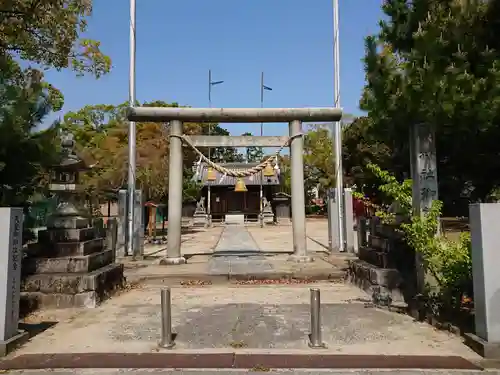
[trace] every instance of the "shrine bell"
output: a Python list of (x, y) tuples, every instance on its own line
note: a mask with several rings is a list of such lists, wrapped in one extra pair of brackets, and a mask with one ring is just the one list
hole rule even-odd
[(216, 171), (211, 167), (209, 167), (207, 171), (207, 181), (215, 181), (217, 176)]
[(275, 175), (274, 170), (270, 163), (267, 163), (263, 171), (263, 176), (268, 177), (273, 177)]
[(238, 178), (236, 182), (234, 191), (237, 192), (247, 192), (248, 190), (242, 177)]

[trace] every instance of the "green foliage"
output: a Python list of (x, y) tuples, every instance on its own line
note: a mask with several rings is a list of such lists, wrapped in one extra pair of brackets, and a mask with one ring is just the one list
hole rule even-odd
[[(369, 163), (368, 167), (381, 182), (380, 189), (386, 196), (394, 200), (400, 208), (399, 214), (405, 215), (406, 219), (398, 226), (404, 235), (405, 240), (411, 248), (422, 255), (426, 272), (430, 274), (437, 283), (439, 295), (446, 300), (447, 305), (455, 308), (459, 308), (463, 295), (472, 295), (471, 282), (472, 278), (471, 257), (471, 246), (469, 234), (463, 234), (458, 242), (450, 240), (438, 234), (439, 222), (442, 206), (442, 201), (434, 201), (429, 211), (421, 215), (413, 215), (411, 203), (411, 180), (407, 180), (402, 183), (398, 182), (394, 176), (375, 165)], [(386, 220), (395, 218), (386, 212), (377, 213)]]
[(202, 185), (193, 179), (194, 173), (192, 168), (185, 168), (183, 176), (183, 202), (190, 202), (197, 201), (200, 197)]
[(291, 194), (291, 175), (290, 160), (289, 155), (279, 155), (278, 158), (280, 169), (281, 188), (281, 192), (288, 194)]
[(47, 181), (45, 173), (47, 169), (56, 159), (57, 124), (43, 131), (35, 130), (58, 101), (36, 70), (22, 70), (16, 62), (9, 58), (0, 58), (0, 62), (2, 73), (0, 77), (0, 206), (9, 205), (24, 205), (27, 199), (37, 191), (42, 191)]
[[(244, 161), (244, 157), (236, 148), (230, 147), (218, 147), (211, 149), (211, 160), (217, 163), (223, 163), (242, 162)], [(209, 129), (208, 124), (204, 124), (201, 129), (201, 134), (206, 135), (229, 136), (230, 132), (223, 128), (218, 124), (213, 124), (212, 125), (209, 133)], [(208, 149), (200, 149), (206, 157), (208, 155)]]
[(380, 166), (385, 167), (389, 164), (391, 150), (386, 144), (382, 142), (373, 135), (374, 125), (373, 121), (368, 117), (358, 117), (351, 123), (343, 128), (342, 144), (343, 166), (345, 174), (345, 180), (351, 185), (355, 185), (363, 188), (366, 193), (371, 196), (377, 191), (375, 186), (377, 182), (366, 166), (370, 163), (375, 163)]
[(0, 0), (0, 193), (0, 205), (23, 205), (31, 198), (44, 192), (47, 181), (47, 168), (55, 162), (57, 157), (59, 127), (57, 123), (42, 132), (37, 129), (52, 110), (61, 110), (63, 103), (63, 94), (44, 79), (42, 71), (34, 68), (22, 69), (18, 60), (34, 63), (44, 69), (54, 68), (58, 70), (70, 68), (80, 75), (88, 72), (98, 78), (109, 71), (112, 61), (100, 51), (99, 42), (81, 38), (81, 34), (86, 31), (86, 18), (91, 15), (91, 0)]
[[(68, 112), (64, 117), (62, 128), (74, 134), (76, 143), (81, 157), (89, 163), (97, 166), (84, 176), (83, 183), (87, 191), (104, 199), (109, 193), (124, 187), (128, 176), (128, 122), (126, 118), (126, 109), (129, 103), (125, 102), (118, 105), (101, 104), (84, 107), (78, 111)], [(137, 154), (136, 177), (137, 187), (143, 190), (147, 200), (158, 202), (164, 201), (168, 193), (169, 157), (169, 128), (163, 124), (150, 122), (141, 122), (136, 124), (136, 146)], [(184, 181), (183, 196), (185, 200), (196, 200), (202, 187), (192, 180), (193, 173), (191, 167), (198, 157), (190, 147), (184, 147)], [(235, 149), (216, 148), (212, 149), (211, 158), (217, 162), (230, 162), (239, 160)], [(208, 124), (190, 123), (184, 123), (184, 133), (190, 135), (196, 135), (208, 133)], [(154, 101), (141, 104), (145, 106), (168, 107), (178, 107), (178, 103), (166, 103), (162, 101)], [(227, 131), (216, 124), (212, 124), (211, 134), (228, 135)], [(208, 155), (208, 148), (202, 151)]]
[(312, 188), (318, 187), (320, 195), (324, 195), (327, 189), (335, 186), (336, 177), (335, 162), (331, 132), (327, 126), (321, 125), (312, 125), (305, 135), (304, 144), (304, 170), (306, 191), (311, 191)]
[(0, 54), (5, 55), (9, 54), (19, 56), (22, 60), (31, 61), (44, 67), (58, 69), (71, 68), (80, 75), (86, 73), (99, 77), (109, 71), (111, 67), (111, 60), (100, 51), (100, 42), (79, 37), (88, 28), (86, 19), (92, 15), (92, 2), (87, 0), (10, 0), (12, 1), (2, 0), (0, 4)]
[[(246, 150), (246, 158), (245, 158), (247, 162), (252, 163), (256, 162), (260, 163), (264, 157), (263, 147), (248, 147)], [(252, 133), (248, 132), (242, 134), (242, 136), (252, 136)]]
[[(417, 0), (390, 0), (385, 2), (382, 8), (385, 14), (379, 33), (366, 39), (365, 71), (367, 81), (361, 102), (361, 108), (366, 111), (372, 124), (366, 124), (366, 131), (363, 138), (375, 146), (382, 144), (388, 148), (388, 153), (376, 155), (371, 161), (390, 171), (401, 181), (409, 170), (409, 126), (422, 121), (435, 126), (438, 155), (439, 189), (448, 213), (459, 215), (466, 214), (469, 201), (484, 200), (500, 183), (500, 178), (497, 172), (500, 168), (499, 149), (500, 122), (500, 44), (497, 37), (500, 21), (499, 1)], [(358, 163), (359, 157), (351, 165)]]
[(412, 212), (412, 180), (407, 179), (400, 183), (396, 178), (387, 171), (383, 170), (375, 164), (371, 163), (367, 165), (368, 170), (376, 176), (383, 184), (379, 186), (379, 190), (399, 204), (401, 210), (401, 214), (406, 215), (410, 215)]
[[(306, 193), (311, 193), (312, 189), (318, 188), (320, 196), (324, 195), (327, 189), (334, 187), (336, 179), (335, 162), (331, 132), (328, 125), (311, 125), (304, 137), (304, 182)], [(291, 194), (290, 178), (291, 176), (290, 163), (289, 155), (283, 155), (279, 157), (279, 164), (281, 168), (281, 176), (283, 183), (283, 192)]]
[[(125, 112), (129, 102), (125, 102), (118, 105), (99, 104), (91, 106), (86, 106), (77, 111), (67, 113), (62, 124), (62, 128), (74, 134), (79, 155), (89, 164), (95, 164), (95, 168), (84, 175), (83, 183), (87, 191), (102, 198), (113, 192), (125, 186), (128, 174), (128, 123)], [(154, 123), (136, 123), (136, 130), (136, 175), (137, 187), (143, 190), (147, 200), (161, 201), (168, 191), (168, 133), (162, 124)], [(161, 102), (155, 102), (155, 106), (176, 106), (176, 103), (172, 104)], [(189, 130), (189, 125), (185, 126)]]

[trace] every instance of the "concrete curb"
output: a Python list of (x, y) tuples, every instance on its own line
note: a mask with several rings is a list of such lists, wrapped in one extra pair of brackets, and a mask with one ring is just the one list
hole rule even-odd
[(340, 270), (336, 271), (326, 270), (325, 271), (293, 272), (254, 273), (246, 274), (220, 274), (208, 275), (205, 273), (194, 273), (186, 275), (161, 275), (157, 274), (147, 275), (139, 275), (135, 276), (131, 274), (127, 275), (127, 279), (135, 282), (144, 283), (159, 283), (171, 285), (178, 284), (183, 284), (195, 281), (201, 284), (205, 283), (210, 285), (257, 281), (274, 281), (278, 282), (289, 281), (313, 282), (326, 281), (339, 281), (344, 280), (345, 272)]
[(81, 369), (85, 368), (116, 369), (130, 368), (167, 369), (250, 369), (254, 371), (266, 371), (283, 368), (290, 369), (401, 369), (482, 370), (480, 366), (458, 356), (407, 356), (319, 354), (266, 354), (229, 352), (223, 353), (186, 353), (164, 352), (161, 353), (71, 353), (39, 354), (26, 354), (0, 361), (0, 370), (55, 369)]

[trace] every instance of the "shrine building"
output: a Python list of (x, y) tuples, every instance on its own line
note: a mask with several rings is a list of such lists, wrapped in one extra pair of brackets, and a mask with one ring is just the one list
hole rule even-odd
[[(202, 195), (205, 199), (207, 211), (212, 215), (212, 221), (216, 222), (223, 221), (227, 215), (245, 215), (245, 221), (258, 221), (260, 210), (260, 197), (262, 188), (262, 194), (273, 207), (273, 201), (276, 196), (280, 195), (282, 183), (279, 169), (269, 167), (265, 170), (251, 176), (242, 178), (239, 182), (239, 178), (225, 175), (208, 166), (205, 162), (200, 164), (199, 171), (196, 175), (196, 179), (202, 186)], [(225, 163), (220, 166), (231, 170), (243, 172), (258, 165), (258, 163)]]

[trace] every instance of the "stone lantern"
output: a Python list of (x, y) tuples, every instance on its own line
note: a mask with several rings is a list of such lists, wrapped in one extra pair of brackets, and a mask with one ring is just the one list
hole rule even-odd
[(22, 269), (24, 273), (22, 288), (22, 298), (26, 300), (27, 306), (52, 307), (62, 308), (71, 307), (94, 307), (124, 285), (123, 264), (116, 263), (114, 249), (106, 247), (107, 243), (98, 230), (91, 226), (90, 219), (87, 214), (82, 214), (78, 202), (78, 197), (82, 190), (79, 184), (79, 176), (82, 171), (89, 169), (81, 159), (75, 154), (73, 137), (69, 135), (64, 137), (61, 144), (62, 150), (60, 162), (53, 167), (50, 183), (50, 190), (57, 195), (59, 202), (55, 212), (48, 218), (47, 229), (39, 231), (37, 243), (28, 244), (27, 256), (23, 260)]
[(80, 173), (90, 169), (74, 152), (74, 142), (72, 134), (68, 134), (63, 137), (61, 144), (62, 149), (60, 162), (52, 167), (52, 172), (50, 178), (50, 184), (49, 188), (58, 198), (58, 205), (55, 212), (48, 218), (47, 227), (57, 229), (79, 229), (89, 227), (90, 225), (89, 219), (82, 214), (79, 208), (78, 196), (81, 191), (79, 180)]

